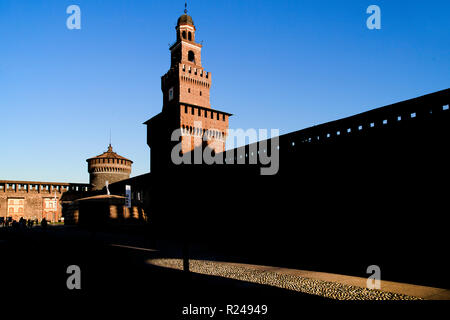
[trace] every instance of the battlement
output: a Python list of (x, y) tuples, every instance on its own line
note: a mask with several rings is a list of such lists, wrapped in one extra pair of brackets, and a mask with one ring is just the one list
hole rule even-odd
[(185, 73), (187, 77), (197, 79), (204, 79), (205, 82), (207, 82), (211, 83), (211, 74), (210, 72), (206, 72), (203, 68), (199, 68), (194, 65), (184, 64), (179, 63), (179, 69), (182, 73), (179, 74)]
[(315, 145), (335, 145), (350, 139), (358, 139), (367, 140), (382, 136), (404, 135), (405, 129), (409, 128), (414, 132), (419, 132), (421, 127), (424, 130), (432, 128), (432, 123), (450, 122), (450, 88), (438, 92), (375, 109), (352, 116), (282, 135), (274, 139), (264, 140), (227, 151), (227, 155), (224, 154), (225, 162), (243, 164), (256, 164), (259, 152), (270, 153), (272, 145), (276, 140), (277, 146), (272, 146), (279, 150), (280, 159), (295, 159), (302, 146)]
[(171, 79), (175, 78), (179, 78), (181, 81), (196, 85), (201, 86), (207, 89), (211, 88), (211, 73), (204, 70), (204, 69), (180, 63), (178, 68), (171, 68), (167, 73), (162, 76), (162, 89), (164, 90), (165, 85), (168, 81), (170, 83)]
[(69, 191), (89, 191), (89, 184), (66, 183), (48, 182), (19, 181), (7, 180), (0, 180), (0, 192), (17, 193), (47, 193), (51, 194), (55, 193), (63, 193)]
[[(193, 119), (198, 121), (205, 120), (215, 120), (219, 121), (228, 122), (229, 118), (232, 114), (218, 110), (184, 103), (181, 103), (180, 110), (182, 120), (184, 115), (188, 115), (189, 119)], [(194, 118), (190, 117), (194, 115)]]
[(38, 220), (45, 218), (49, 221), (60, 221), (62, 217), (62, 207), (73, 199), (84, 195), (90, 191), (90, 185), (86, 184), (78, 183), (39, 182), (35, 181), (0, 180), (0, 217), (18, 221), (20, 218)]

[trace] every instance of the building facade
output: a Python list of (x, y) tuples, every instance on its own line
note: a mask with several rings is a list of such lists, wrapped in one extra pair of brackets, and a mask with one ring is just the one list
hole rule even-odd
[(90, 186), (87, 184), (78, 184), (50, 182), (22, 181), (0, 180), (0, 216), (6, 220), (10, 219), (18, 221), (20, 218), (38, 220), (45, 218), (49, 221), (56, 222), (61, 220), (62, 216), (62, 207), (64, 203), (88, 193)]

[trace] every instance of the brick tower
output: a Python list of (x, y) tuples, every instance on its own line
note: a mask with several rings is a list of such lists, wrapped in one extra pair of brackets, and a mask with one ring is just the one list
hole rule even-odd
[(107, 151), (98, 156), (86, 160), (88, 163), (88, 171), (90, 175), (90, 184), (93, 191), (104, 189), (107, 180), (109, 184), (129, 178), (131, 173), (132, 161), (119, 155), (113, 151), (111, 144), (110, 144)]
[(230, 114), (211, 108), (210, 99), (210, 88), (212, 84), (211, 73), (205, 71), (202, 65), (201, 55), (202, 45), (194, 40), (196, 29), (192, 17), (187, 14), (187, 9), (184, 14), (179, 17), (176, 27), (176, 42), (170, 47), (171, 57), (170, 70), (161, 78), (161, 88), (163, 95), (163, 103), (162, 112), (146, 122), (147, 128), (147, 142), (151, 150), (151, 170), (155, 171), (170, 164), (171, 160), (170, 156), (172, 149), (178, 142), (171, 141), (172, 132), (177, 129), (181, 129), (182, 153), (190, 152), (195, 148), (200, 146), (212, 148), (216, 152), (224, 151)]

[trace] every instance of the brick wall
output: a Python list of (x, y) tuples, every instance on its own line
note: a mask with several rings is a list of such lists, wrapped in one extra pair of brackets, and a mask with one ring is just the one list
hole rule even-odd
[[(22, 217), (26, 219), (40, 219), (45, 218), (51, 221), (57, 221), (61, 219), (61, 200), (64, 194), (68, 192), (79, 192), (81, 194), (88, 191), (89, 185), (85, 184), (54, 183), (48, 182), (2, 181), (0, 182), (0, 217), (12, 217), (17, 221)], [(56, 193), (56, 206), (45, 206), (45, 202), (49, 203), (54, 201)]]

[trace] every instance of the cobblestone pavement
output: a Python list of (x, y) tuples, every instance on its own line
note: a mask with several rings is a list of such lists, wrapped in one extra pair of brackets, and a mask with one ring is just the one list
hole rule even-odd
[[(250, 267), (236, 266), (213, 261), (197, 260), (190, 260), (190, 271), (196, 273), (207, 275), (217, 276), (254, 283), (272, 286), (333, 299), (344, 300), (421, 300), (420, 298), (394, 293), (364, 288), (333, 282), (306, 278), (288, 274), (284, 274), (271, 271), (256, 270)], [(183, 270), (183, 264), (181, 259), (150, 259), (146, 262), (150, 264), (179, 270)]]

